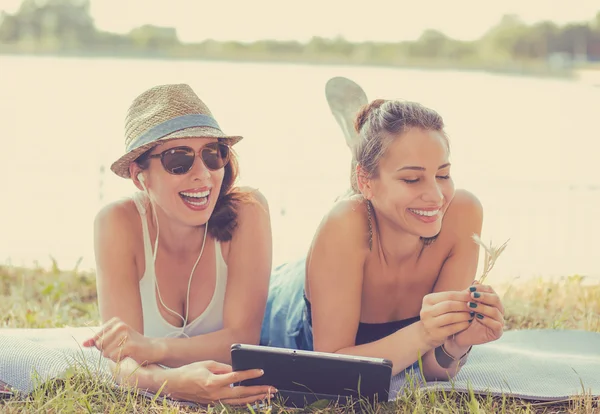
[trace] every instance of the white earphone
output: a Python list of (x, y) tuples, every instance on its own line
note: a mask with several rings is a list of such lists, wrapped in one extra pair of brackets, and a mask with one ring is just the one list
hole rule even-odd
[[(202, 256), (204, 249), (207, 235), (208, 223), (206, 223), (203, 241), (200, 253), (192, 269), (188, 284), (186, 306), (186, 314), (185, 318), (181, 315), (167, 307), (163, 301), (160, 292), (156, 275), (155, 273), (155, 284), (159, 299), (164, 308), (175, 315), (181, 318), (183, 323), (180, 334), (186, 337), (190, 337), (184, 332), (187, 325), (189, 313), (189, 299), (192, 279), (196, 268)], [(158, 248), (159, 234), (159, 225), (156, 210), (153, 204), (147, 188), (144, 183), (144, 176), (141, 171), (137, 176), (137, 177), (148, 196), (148, 199), (152, 207), (153, 215), (156, 223), (157, 231), (153, 255), (153, 262), (155, 271), (156, 273), (156, 260)]]

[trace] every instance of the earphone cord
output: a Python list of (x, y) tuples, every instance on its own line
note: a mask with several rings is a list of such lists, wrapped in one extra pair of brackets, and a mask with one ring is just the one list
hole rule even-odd
[[(145, 186), (142, 181), (142, 185), (146, 191), (150, 203), (152, 208), (154, 218), (156, 223), (157, 231), (155, 242), (153, 257), (153, 261), (155, 272), (155, 284), (159, 299), (164, 308), (182, 319), (183, 324), (181, 328), (181, 332), (178, 334), (190, 338), (185, 332), (189, 315), (189, 301), (191, 286), (191, 284), (195, 270), (202, 256), (204, 249), (207, 235), (208, 223), (205, 224), (205, 229), (201, 251), (191, 271), (188, 283), (186, 302), (186, 314), (185, 318), (176, 312), (170, 309), (163, 301), (160, 292), (156, 275), (156, 259), (158, 250), (159, 234), (159, 225), (155, 207)], [(174, 335), (166, 335), (170, 337)]]

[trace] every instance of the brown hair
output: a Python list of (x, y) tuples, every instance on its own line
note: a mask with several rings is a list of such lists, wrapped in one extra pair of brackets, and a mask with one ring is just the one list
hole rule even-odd
[(351, 184), (354, 194), (359, 194), (356, 172), (356, 163), (360, 164), (365, 173), (372, 177), (377, 177), (377, 168), (380, 160), (386, 152), (391, 142), (401, 134), (412, 128), (418, 128), (440, 132), (445, 136), (443, 119), (437, 112), (418, 103), (404, 101), (377, 99), (359, 109), (356, 116), (354, 126), (360, 138), (353, 148), (353, 161), (351, 177)]
[[(370, 177), (376, 177), (378, 173), (378, 165), (393, 140), (403, 133), (412, 128), (419, 128), (441, 132), (445, 138), (449, 149), (448, 139), (444, 131), (444, 123), (442, 117), (435, 111), (415, 102), (377, 99), (359, 109), (354, 124), (356, 131), (359, 135), (359, 140), (353, 148), (353, 154), (351, 174), (352, 194), (360, 194), (356, 173), (356, 165), (360, 164), (363, 171)], [(427, 245), (433, 242), (437, 236), (429, 238), (421, 238), (422, 242)], [(372, 207), (370, 201), (366, 199), (369, 216), (369, 225), (371, 220), (370, 216)], [(371, 230), (369, 244), (372, 245), (372, 233)]]
[[(237, 157), (233, 148), (230, 148), (230, 159), (228, 163), (224, 168), (224, 175), (219, 195), (212, 214), (208, 222), (209, 227), (208, 231), (210, 235), (219, 241), (230, 241), (237, 226), (237, 207), (240, 202), (248, 202), (252, 200), (249, 193), (242, 191), (234, 185), (239, 175), (239, 166)], [(155, 147), (153, 147), (138, 157), (135, 161), (143, 170), (147, 169), (149, 165), (149, 156)]]

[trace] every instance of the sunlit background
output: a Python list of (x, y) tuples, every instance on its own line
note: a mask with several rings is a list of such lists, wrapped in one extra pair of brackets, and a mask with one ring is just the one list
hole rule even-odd
[(0, 104), (2, 213), (0, 217), (0, 260), (17, 265), (49, 265), (53, 257), (61, 268), (94, 268), (92, 222), (101, 205), (136, 191), (132, 183), (115, 176), (107, 168), (124, 150), (123, 121), (131, 99), (149, 87), (164, 83), (188, 82), (209, 106), (226, 133), (246, 137), (236, 148), (241, 160), (241, 183), (259, 188), (269, 199), (274, 233), (274, 265), (304, 255), (319, 222), (334, 201), (349, 185), (350, 156), (341, 132), (330, 113), (324, 96), (325, 81), (334, 76), (347, 76), (362, 85), (369, 97), (399, 98), (419, 101), (441, 112), (451, 138), (453, 173), (456, 185), (474, 192), (485, 205), (484, 240), (500, 243), (510, 238), (509, 245), (493, 272), (495, 278), (553, 277), (579, 274), (600, 280), (600, 217), (600, 134), (597, 127), (600, 110), (600, 3), (582, 0), (568, 2), (527, 1), (483, 2), (462, 0), (417, 2), (389, 1), (221, 2), (124, 0), (0, 0)]

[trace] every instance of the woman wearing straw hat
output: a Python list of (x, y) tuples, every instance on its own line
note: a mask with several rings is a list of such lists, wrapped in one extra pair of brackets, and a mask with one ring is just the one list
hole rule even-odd
[[(125, 154), (112, 164), (111, 170), (119, 176), (131, 180), (140, 191), (131, 198), (112, 203), (100, 211), (95, 220), (95, 244), (99, 309), (104, 324), (96, 335), (84, 342), (84, 346), (94, 346), (113, 362), (123, 362), (119, 379), (136, 368), (138, 385), (157, 390), (167, 376), (172, 381), (168, 391), (183, 397), (223, 399), (235, 403), (263, 398), (268, 392), (268, 387), (229, 387), (233, 381), (263, 375), (259, 372), (230, 373), (230, 346), (234, 343), (258, 343), (267, 294), (271, 265), (271, 230), (267, 203), (259, 191), (234, 187), (238, 172), (237, 161), (231, 147), (243, 138), (224, 134), (209, 109), (187, 84), (156, 86), (144, 92), (134, 100), (128, 111), (125, 124)], [(163, 370), (160, 365), (176, 369)]]

